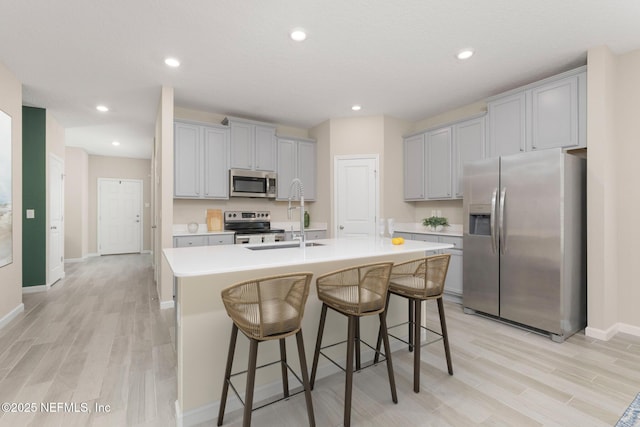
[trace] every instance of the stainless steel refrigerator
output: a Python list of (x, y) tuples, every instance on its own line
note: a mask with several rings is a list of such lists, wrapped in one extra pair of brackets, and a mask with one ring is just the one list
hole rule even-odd
[(464, 171), (464, 210), (463, 305), (466, 313), (480, 312), (549, 334), (554, 341), (560, 342), (586, 325), (586, 160), (554, 149), (493, 158), (466, 164)]

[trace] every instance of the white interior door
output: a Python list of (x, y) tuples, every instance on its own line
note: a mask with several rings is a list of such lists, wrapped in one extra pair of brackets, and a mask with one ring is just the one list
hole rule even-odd
[(345, 237), (370, 237), (375, 236), (377, 219), (379, 207), (378, 158), (377, 154), (368, 156), (336, 156), (335, 161), (334, 193), (336, 202), (335, 211), (336, 236), (340, 238)]
[(141, 209), (142, 203), (142, 180), (98, 178), (98, 252), (102, 255), (128, 253), (141, 253), (142, 215)]
[(49, 158), (49, 247), (48, 268), (48, 278), (47, 282), (50, 286), (64, 276), (64, 225), (63, 219), (64, 207), (64, 185), (63, 181), (64, 173), (64, 166), (62, 161), (54, 155), (50, 155)]

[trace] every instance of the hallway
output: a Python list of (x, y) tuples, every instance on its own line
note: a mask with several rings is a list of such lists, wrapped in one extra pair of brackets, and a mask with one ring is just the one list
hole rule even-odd
[[(149, 254), (94, 257), (80, 263), (66, 264), (66, 276), (47, 292), (23, 295), (25, 312), (0, 331), (0, 402), (37, 403), (36, 413), (0, 413), (0, 426), (119, 426), (130, 425), (175, 426), (174, 403), (176, 399), (175, 354), (170, 333), (174, 310), (159, 310)], [(44, 413), (39, 402), (76, 404), (71, 408), (59, 408), (57, 413)], [(109, 411), (97, 412), (96, 405), (109, 405)]]

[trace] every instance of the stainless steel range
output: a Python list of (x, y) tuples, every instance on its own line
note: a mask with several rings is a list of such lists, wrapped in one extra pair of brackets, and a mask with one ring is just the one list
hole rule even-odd
[(224, 214), (224, 227), (226, 231), (235, 231), (235, 244), (260, 243), (277, 242), (285, 240), (285, 230), (281, 229), (272, 229), (270, 223), (270, 211), (226, 211)]

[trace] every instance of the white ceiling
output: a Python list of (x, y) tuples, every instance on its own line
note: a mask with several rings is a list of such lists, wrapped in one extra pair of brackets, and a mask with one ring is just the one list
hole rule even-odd
[[(174, 86), (176, 106), (257, 119), (307, 129), (331, 118), (382, 114), (416, 121), (586, 63), (586, 50), (604, 44), (619, 54), (640, 48), (640, 1), (630, 0), (373, 0), (107, 0), (0, 0), (0, 60), (23, 84), (23, 104), (47, 108), (66, 130), (67, 145), (84, 147), (92, 154), (150, 158), (161, 85)], [(303, 27), (309, 33), (305, 43), (292, 42), (287, 34), (293, 27)], [(463, 63), (454, 57), (464, 47), (472, 47), (477, 54)], [(172, 70), (163, 64), (165, 56), (176, 56), (183, 66)], [(94, 107), (100, 103), (110, 106), (110, 113), (98, 113)], [(349, 109), (356, 102), (364, 107), (358, 113)], [(113, 139), (122, 142), (118, 148), (111, 145)]]

